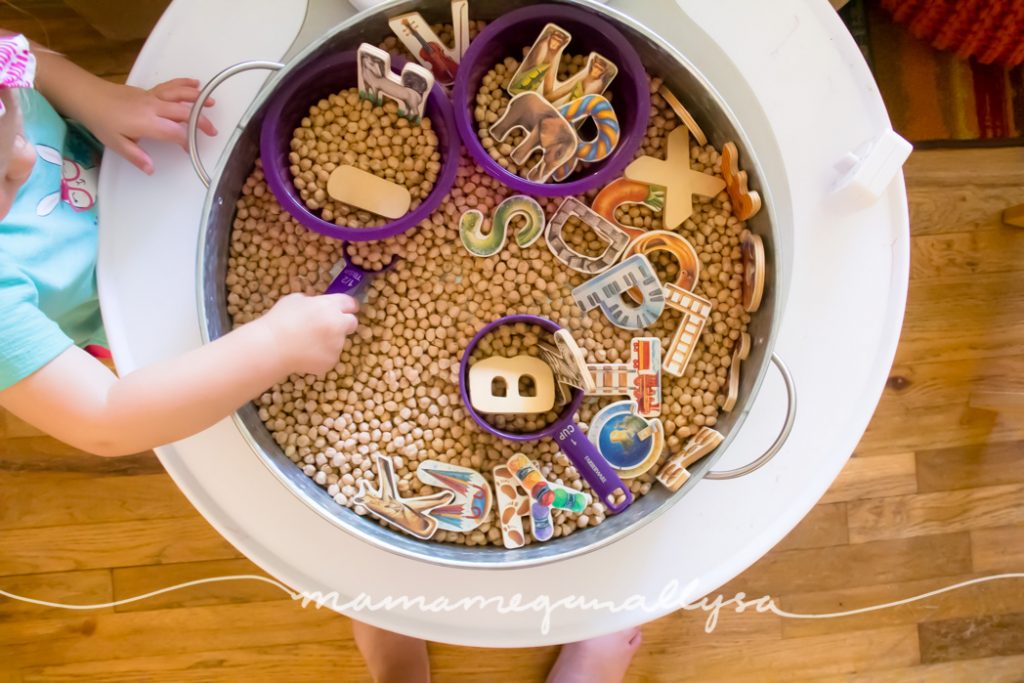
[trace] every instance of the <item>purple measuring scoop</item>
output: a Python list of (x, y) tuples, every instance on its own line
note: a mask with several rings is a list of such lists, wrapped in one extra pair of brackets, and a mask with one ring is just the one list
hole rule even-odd
[[(357, 86), (357, 52), (343, 52), (317, 59), (290, 71), (271, 96), (270, 103), (262, 125), (260, 140), (260, 152), (267, 184), (283, 208), (304, 226), (329, 237), (351, 241), (376, 241), (396, 236), (416, 226), (433, 213), (448, 194), (454, 182), (460, 155), (460, 144), (450, 103), (441, 86), (435, 84), (430, 93), (425, 113), (438, 137), (442, 165), (434, 188), (419, 206), (396, 220), (379, 227), (345, 227), (322, 219), (307, 208), (293, 184), (288, 157), (293, 132), (313, 104), (344, 88)], [(400, 70), (406, 61), (398, 57), (392, 57), (392, 68)]]
[[(462, 400), (472, 418), (485, 431), (495, 436), (514, 441), (531, 441), (547, 437), (553, 437), (561, 449), (588, 483), (602, 503), (614, 514), (625, 510), (633, 501), (633, 495), (614, 470), (584, 434), (573, 418), (584, 398), (583, 390), (573, 387), (572, 400), (555, 421), (540, 431), (529, 433), (515, 433), (498, 429), (489, 424), (474, 408), (469, 398), (468, 383), (469, 358), (478, 343), (488, 334), (502, 325), (521, 323), (537, 325), (551, 333), (557, 332), (561, 327), (549, 319), (526, 314), (518, 314), (500, 318), (484, 326), (472, 339), (464, 351), (460, 366), (460, 392)], [(614, 494), (621, 491), (625, 494), (624, 502), (614, 503)]]
[(364, 286), (373, 276), (390, 270), (397, 263), (397, 257), (392, 256), (388, 263), (381, 269), (374, 271), (367, 270), (353, 263), (348, 250), (349, 242), (344, 242), (342, 248), (345, 264), (326, 289), (324, 294), (347, 294), (357, 299), (361, 298)]
[[(488, 24), (472, 41), (460, 64), (452, 95), (455, 123), (460, 137), (475, 162), (489, 174), (516, 192), (536, 196), (564, 196), (577, 195), (605, 185), (618, 178), (633, 159), (645, 136), (650, 114), (649, 78), (639, 56), (622, 33), (591, 11), (566, 5), (534, 4), (506, 13)], [(565, 182), (538, 183), (524, 179), (499, 165), (482, 145), (472, 116), (478, 91), (486, 72), (510, 55), (521, 59), (521, 48), (531, 45), (547, 23), (556, 23), (571, 34), (572, 38), (565, 51), (572, 54), (600, 53), (618, 66), (619, 71), (608, 90), (620, 124), (621, 133), (618, 145), (611, 155), (576, 172)]]

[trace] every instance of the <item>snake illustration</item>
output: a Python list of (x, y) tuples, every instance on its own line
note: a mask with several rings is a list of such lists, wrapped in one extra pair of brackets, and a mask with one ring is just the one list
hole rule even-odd
[(602, 160), (609, 156), (618, 144), (620, 133), (620, 128), (617, 116), (610, 102), (602, 95), (587, 95), (559, 107), (559, 113), (574, 125), (588, 118), (592, 118), (597, 128), (597, 136), (591, 140), (580, 140), (575, 155), (572, 159), (555, 170), (552, 177), (556, 181), (565, 180), (575, 169), (579, 160), (589, 163)]
[(477, 209), (471, 209), (462, 214), (459, 223), (460, 239), (467, 250), (475, 256), (484, 257), (493, 255), (502, 250), (506, 240), (508, 227), (514, 218), (521, 217), (525, 219), (525, 225), (516, 232), (515, 239), (519, 247), (525, 248), (533, 244), (542, 234), (546, 225), (546, 218), (542, 207), (534, 198), (524, 195), (514, 195), (505, 199), (494, 209), (491, 230), (486, 235), (482, 233), (484, 225), (484, 215)]

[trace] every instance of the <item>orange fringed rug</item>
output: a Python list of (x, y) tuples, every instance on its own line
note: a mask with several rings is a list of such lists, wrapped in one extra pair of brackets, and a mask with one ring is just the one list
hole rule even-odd
[(1024, 0), (858, 0), (845, 7), (842, 14), (868, 57), (897, 132), (918, 145), (1024, 145), (1024, 29)]
[(953, 51), (961, 59), (975, 58), (979, 64), (1000, 64), (1009, 68), (1024, 63), (1024, 0), (882, 0), (882, 6), (889, 11), (897, 22), (907, 25), (913, 36), (927, 41), (937, 49)]

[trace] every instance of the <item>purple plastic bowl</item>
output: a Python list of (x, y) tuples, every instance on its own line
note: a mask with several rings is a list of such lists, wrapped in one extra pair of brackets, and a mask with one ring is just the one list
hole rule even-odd
[[(485, 325), (472, 339), (465, 349), (460, 363), (459, 380), (461, 400), (472, 418), (482, 429), (495, 436), (518, 442), (531, 441), (547, 437), (552, 437), (611, 513), (620, 513), (633, 502), (632, 494), (616, 472), (579, 428), (574, 419), (583, 401), (584, 393), (580, 388), (572, 388), (572, 399), (553, 423), (536, 432), (528, 433), (516, 433), (495, 428), (478, 413), (470, 401), (468, 386), (469, 358), (480, 341), (488, 334), (500, 326), (519, 323), (534, 324), (553, 334), (562, 327), (547, 318), (526, 314), (516, 314), (502, 317)], [(613, 497), (620, 492), (626, 496), (622, 502), (616, 503)]]
[[(440, 86), (435, 84), (430, 93), (425, 113), (438, 137), (442, 166), (433, 190), (417, 208), (398, 219), (379, 227), (343, 227), (322, 219), (307, 209), (293, 184), (288, 157), (293, 132), (313, 104), (342, 89), (357, 86), (357, 54), (353, 51), (330, 55), (299, 67), (289, 74), (270, 97), (270, 104), (262, 124), (260, 139), (260, 152), (268, 185), (283, 208), (304, 226), (329, 237), (350, 241), (376, 241), (396, 236), (416, 226), (434, 211), (449, 192), (454, 182), (460, 155), (460, 147), (450, 103)], [(392, 57), (392, 68), (400, 70), (406, 61), (398, 57)]]
[[(474, 38), (460, 63), (452, 98), (456, 126), (463, 143), (475, 161), (490, 175), (517, 192), (537, 196), (559, 197), (579, 194), (607, 184), (619, 177), (633, 159), (645, 136), (650, 113), (648, 76), (638, 55), (624, 36), (608, 22), (585, 10), (565, 5), (539, 4), (525, 7), (505, 14), (491, 22)], [(484, 148), (477, 133), (477, 126), (472, 117), (476, 96), (485, 73), (508, 56), (521, 57), (520, 48), (531, 45), (546, 23), (557, 23), (573, 36), (565, 51), (575, 54), (599, 52), (618, 66), (619, 71), (609, 88), (621, 128), (619, 143), (611, 155), (576, 172), (565, 182), (535, 183), (506, 170), (493, 160)]]

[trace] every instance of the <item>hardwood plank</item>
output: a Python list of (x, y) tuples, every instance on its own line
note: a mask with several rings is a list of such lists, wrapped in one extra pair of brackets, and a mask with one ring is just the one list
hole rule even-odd
[(954, 275), (930, 278), (915, 283), (909, 293), (900, 346), (897, 352), (897, 363), (918, 360), (943, 361), (1001, 357), (1024, 354), (1024, 288), (1019, 287), (1020, 275), (1013, 272), (997, 272), (972, 275)]
[(911, 276), (912, 280), (959, 275), (975, 275), (980, 273), (1019, 272), (1024, 268), (1024, 231), (1003, 229), (999, 230), (972, 230), (967, 232), (945, 233), (934, 235), (915, 235), (911, 241)]
[(1014, 524), (1024, 524), (1024, 485), (1008, 485), (857, 501), (848, 502), (849, 535), (851, 543), (917, 536)]
[(1005, 209), (1004, 209), (1000, 217), (1002, 221), (1005, 225), (1020, 228), (1024, 227), (1024, 204), (1018, 204)]
[(0, 535), (0, 575), (38, 573), (178, 562), (196, 560), (238, 558), (240, 554), (196, 514), (190, 517), (9, 530)]
[(67, 5), (77, 13), (106, 38), (113, 41), (133, 40), (143, 38), (149, 34), (169, 3), (169, 0), (134, 0), (130, 3), (123, 0), (65, 0)]
[(1024, 364), (1024, 356), (1008, 356), (986, 359), (966, 359), (934, 362), (920, 359), (910, 361), (896, 360), (890, 372), (882, 402), (872, 423), (914, 415), (920, 408), (930, 408), (953, 404), (960, 406), (967, 406), (967, 395), (973, 387), (1012, 376), (1018, 367)]
[[(81, 571), (29, 574), (17, 576), (0, 577), (0, 589), (13, 594), (44, 601), (75, 605), (98, 604), (113, 601), (113, 589), (110, 571), (105, 569)], [(42, 606), (3, 597), (0, 601), (0, 622), (13, 622), (26, 618), (34, 619), (49, 616), (65, 616), (69, 613), (62, 608)], [(112, 607), (101, 611), (110, 612)]]
[[(962, 187), (965, 183), (965, 175), (969, 177), (968, 182), (976, 184), (1014, 186), (1019, 188), (1024, 186), (1024, 148), (1017, 147), (934, 150), (918, 150), (913, 152), (904, 167), (910, 194), (914, 194), (921, 186), (928, 185), (944, 187)], [(965, 173), (965, 168), (969, 168), (969, 173)]]
[(817, 683), (962, 683), (966, 681), (984, 681), (984, 683), (1021, 683), (1021, 673), (1024, 669), (1024, 656), (1007, 656), (966, 660), (855, 674), (848, 676), (820, 679)]
[[(125, 43), (113, 43), (102, 48), (93, 48), (75, 51), (67, 56), (80, 66), (99, 76), (106, 78), (112, 75), (125, 74), (130, 72), (136, 57), (144, 41), (132, 41)], [(191, 74), (182, 74), (182, 78)]]
[(929, 663), (997, 656), (1004, 656), (1024, 654), (1024, 612), (1020, 613), (990, 616), (975, 616), (920, 624), (918, 628), (922, 663)]
[(64, 618), (22, 620), (16, 623), (0, 623), (0, 660), (13, 668), (29, 669), (62, 664), (179, 654), (209, 651), (212, 646), (220, 650), (245, 649), (346, 639), (350, 637), (350, 627), (346, 619), (329, 610), (305, 609), (295, 602), (274, 601), (270, 602), (161, 610), (153, 612), (116, 612), (105, 614), (71, 614)]
[(952, 404), (919, 411), (914, 420), (914, 432), (909, 432), (906, 427), (907, 421), (889, 417), (874, 422), (865, 434), (857, 448), (859, 454), (866, 455), (873, 453), (916, 448), (930, 449), (968, 445), (982, 441), (991, 436), (992, 442), (1018, 441), (1024, 438), (1024, 426), (1008, 417), (986, 410), (974, 409), (962, 404)]
[(968, 399), (968, 405), (973, 408), (989, 410), (999, 413), (1010, 413), (1016, 415), (1024, 415), (1024, 379), (1008, 378), (1009, 381), (997, 384), (985, 384), (974, 388)]
[(797, 593), (843, 589), (852, 587), (960, 574), (971, 571), (971, 554), (969, 536), (965, 533), (951, 533), (813, 549), (791, 550), (771, 553), (719, 591), (727, 597), (741, 591), (752, 597), (766, 595), (777, 597)]
[[(783, 637), (803, 637), (828, 633), (851, 633), (864, 630), (970, 616), (1006, 614), (1024, 611), (1024, 579), (1005, 579), (973, 585), (904, 605), (850, 616), (822, 619), (784, 618), (781, 625)], [(798, 614), (832, 614), (900, 601), (954, 585), (972, 579), (986, 577), (989, 573), (968, 573), (952, 576), (932, 577), (925, 579), (788, 595), (776, 600), (783, 610)]]
[(23, 675), (25, 683), (74, 683), (85, 680), (95, 683), (136, 683), (141, 680), (150, 683), (218, 683), (224, 681), (243, 681), (247, 683), (320, 682), (335, 679), (359, 683), (371, 681), (360, 656), (350, 638), (251, 648), (226, 649), (79, 663), (46, 665), (26, 670)]
[(1024, 572), (1024, 525), (1014, 525), (1000, 528), (971, 530), (972, 563), (975, 571), (984, 572)]
[(918, 663), (919, 657), (916, 628), (911, 626), (863, 631), (855, 639), (846, 634), (830, 634), (821, 636), (752, 643), (748, 645), (716, 644), (698, 640), (691, 643), (682, 657), (679, 651), (649, 654), (635, 660), (627, 680), (652, 681), (674, 680), (679, 681), (700, 680), (754, 681), (802, 679), (908, 666)]
[(774, 550), (779, 551), (806, 548), (814, 548), (841, 545), (848, 542), (847, 519), (846, 505), (842, 502), (833, 504), (819, 504), (781, 541), (775, 546)]
[(0, 471), (0, 490), (18, 491), (18, 495), (0, 498), (0, 530), (190, 516), (194, 510), (167, 474), (95, 477), (72, 473), (29, 474), (21, 472), (13, 474)]
[(917, 490), (923, 493), (1019, 483), (1024, 483), (1024, 442), (974, 444), (969, 446), (920, 451), (916, 455)]
[(1024, 185), (1000, 184), (977, 184), (968, 182), (956, 187), (917, 182), (908, 196), (913, 236), (932, 235), (970, 231), (1005, 230), (1000, 213), (1013, 202), (1024, 200)]
[(49, 437), (26, 437), (5, 439), (5, 448), (0, 451), (0, 471), (55, 473), (77, 472), (100, 476), (157, 474), (166, 472), (153, 452), (149, 452), (113, 458), (98, 457), (75, 449)]
[(94, 29), (85, 22), (73, 10), (54, 7), (46, 16), (44, 25), (40, 25), (37, 9), (33, 1), (31, 14), (10, 13), (4, 17), (4, 28), (15, 33), (23, 33), (30, 39), (62, 54), (71, 55), (78, 51), (90, 49), (98, 46), (117, 45), (112, 41), (106, 40)]
[(858, 454), (889, 453), (904, 451), (930, 450), (974, 444), (1024, 440), (1024, 421), (1017, 416), (969, 406), (968, 401), (972, 388), (1018, 372), (1018, 368), (1024, 365), (1024, 356), (1014, 355), (1000, 358), (966, 359), (935, 362), (905, 362), (898, 358), (891, 372), (889, 382), (881, 397), (877, 411), (857, 448)]
[(4, 436), (11, 439), (25, 437), (47, 437), (46, 433), (39, 430), (35, 427), (7, 411), (0, 408), (0, 424), (3, 428)]
[(873, 457), (859, 457), (851, 458), (838, 477), (823, 497), (821, 503), (845, 502), (852, 500), (916, 493), (918, 484), (915, 472), (916, 463), (914, 453), (902, 453), (878, 455)]
[[(165, 587), (209, 577), (221, 577), (249, 574), (267, 576), (261, 569), (245, 558), (118, 568), (112, 571), (114, 596), (119, 600), (144, 594)], [(140, 611), (208, 605), (279, 600), (291, 600), (289, 596), (276, 587), (256, 581), (235, 581), (200, 585), (148, 598), (144, 601), (126, 604), (115, 609), (121, 612)]]

